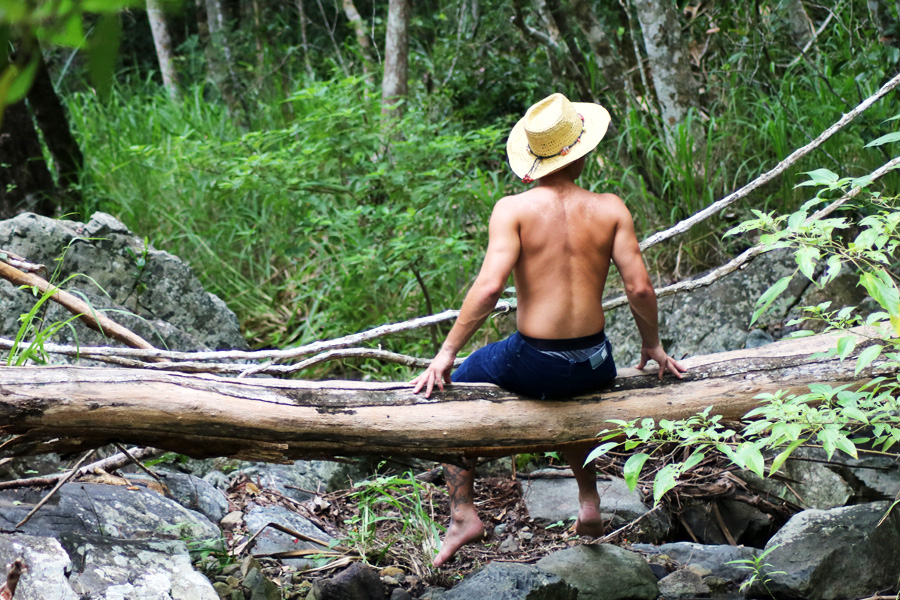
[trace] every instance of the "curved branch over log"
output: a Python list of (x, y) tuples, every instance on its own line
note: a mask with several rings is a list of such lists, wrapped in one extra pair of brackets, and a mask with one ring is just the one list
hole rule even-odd
[[(836, 345), (837, 335), (823, 335), (775, 343), (761, 348), (694, 357), (685, 361), (691, 371), (682, 382), (659, 381), (653, 375), (622, 368), (620, 377), (599, 393), (562, 401), (540, 401), (523, 398), (491, 385), (456, 384), (428, 399), (412, 394), (409, 384), (341, 381), (289, 381), (269, 379), (227, 379), (215, 376), (85, 367), (32, 367), (0, 368), (0, 434), (17, 435), (4, 445), (18, 454), (81, 450), (113, 442), (155, 447), (198, 457), (225, 456), (274, 462), (366, 454), (408, 455), (458, 462), (472, 456), (497, 456), (556, 448), (593, 439), (609, 419), (683, 418), (710, 406), (727, 419), (738, 419), (757, 404), (756, 394), (782, 389), (803, 394), (811, 382), (837, 384), (866, 381), (873, 373), (872, 368), (855, 377), (855, 360), (809, 359), (810, 354)], [(866, 346), (862, 334), (858, 348)]]

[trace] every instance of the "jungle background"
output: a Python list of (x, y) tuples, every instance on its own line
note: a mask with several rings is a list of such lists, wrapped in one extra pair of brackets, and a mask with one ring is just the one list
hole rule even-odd
[[(0, 217), (24, 211), (86, 219), (95, 211), (110, 212), (153, 245), (189, 260), (206, 289), (222, 297), (236, 313), (253, 348), (289, 347), (457, 307), (480, 266), (491, 208), (500, 197), (526, 189), (505, 165), (505, 135), (530, 104), (558, 90), (573, 100), (601, 102), (612, 114), (611, 129), (588, 163), (581, 185), (621, 195), (634, 215), (640, 238), (687, 217), (767, 170), (878, 89), (897, 69), (900, 58), (900, 3), (886, 0), (689, 2), (554, 0), (452, 0), (369, 2), (358, 0), (200, 0), (192, 1), (2, 0), (0, 4), (0, 103), (5, 104), (0, 141)], [(856, 178), (887, 162), (893, 143), (866, 147), (867, 142), (898, 130), (899, 101), (892, 94), (776, 180), (727, 212), (644, 255), (658, 284), (712, 268), (754, 242), (739, 235), (722, 241), (722, 234), (755, 210), (789, 213), (810, 197), (809, 189), (794, 187), (817, 167)], [(348, 358), (304, 376), (393, 379), (410, 377), (410, 368)], [(384, 340), (385, 349), (430, 357), (445, 333), (444, 325)], [(480, 345), (512, 324), (497, 319), (472, 341)], [(896, 172), (878, 185), (896, 187)]]

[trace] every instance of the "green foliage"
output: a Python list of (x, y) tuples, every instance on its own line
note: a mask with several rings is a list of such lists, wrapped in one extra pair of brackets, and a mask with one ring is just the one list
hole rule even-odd
[(726, 564), (734, 564), (737, 568), (747, 570), (751, 572), (750, 576), (741, 584), (740, 591), (744, 592), (753, 586), (758, 581), (764, 588), (771, 598), (775, 597), (769, 589), (768, 584), (771, 580), (771, 575), (781, 574), (785, 574), (785, 571), (771, 571), (772, 565), (768, 563), (764, 562), (767, 556), (781, 546), (776, 545), (748, 559), (739, 559), (727, 562)]
[[(244, 133), (230, 129), (221, 108), (204, 105), (201, 90), (181, 108), (163, 98), (114, 92), (106, 108), (84, 93), (74, 96), (71, 105), (75, 123), (92, 146), (108, 148), (93, 158), (92, 197), (109, 200), (89, 203), (84, 213), (99, 209), (115, 213), (138, 231), (153, 231), (153, 243), (190, 260), (207, 289), (225, 299), (237, 313), (255, 346), (286, 346), (343, 335), (363, 327), (455, 307), (477, 270), (486, 238), (486, 222), (494, 204), (510, 181), (496, 178), (498, 156), (502, 158), (501, 129), (434, 123), (411, 106), (399, 120), (382, 120), (377, 93), (362, 79), (350, 78), (317, 84), (295, 91), (288, 100), (295, 119), (277, 127), (278, 114), (268, 128)], [(423, 355), (434, 352), (424, 341), (414, 344)]]
[(436, 552), (436, 544), (443, 530), (433, 519), (433, 508), (429, 484), (422, 484), (409, 472), (402, 476), (377, 476), (372, 480), (361, 484), (351, 495), (356, 505), (357, 514), (344, 522), (348, 530), (348, 537), (344, 543), (357, 551), (370, 562), (380, 564), (388, 559), (397, 562), (410, 563), (417, 572), (422, 573), (430, 564)]
[[(58, 287), (49, 287), (43, 294), (35, 287), (23, 285), (20, 289), (31, 291), (38, 299), (28, 313), (19, 316), (21, 324), (6, 359), (7, 366), (20, 366), (33, 362), (39, 364), (46, 364), (50, 360), (44, 349), (44, 344), (63, 328), (71, 325), (77, 316), (73, 315), (64, 320), (45, 324), (39, 313), (46, 302), (59, 291)], [(63, 284), (76, 276), (71, 276), (61, 283)]]

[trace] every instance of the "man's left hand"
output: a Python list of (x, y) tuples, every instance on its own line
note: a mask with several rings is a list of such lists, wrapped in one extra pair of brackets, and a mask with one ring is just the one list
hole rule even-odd
[(443, 350), (441, 350), (424, 372), (409, 382), (414, 386), (413, 392), (418, 393), (425, 387), (425, 397), (429, 398), (436, 383), (439, 390), (443, 391), (445, 383), (450, 385), (451, 381), (450, 375), (455, 361), (455, 356)]

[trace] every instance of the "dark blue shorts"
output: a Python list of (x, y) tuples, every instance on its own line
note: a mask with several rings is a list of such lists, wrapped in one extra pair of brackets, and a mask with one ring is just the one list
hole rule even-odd
[(471, 354), (452, 375), (452, 382), (493, 383), (505, 389), (521, 395), (542, 399), (570, 397), (593, 391), (616, 376), (616, 369), (609, 341), (602, 332), (593, 336), (568, 340), (539, 340), (516, 333), (504, 340), (488, 345)]

